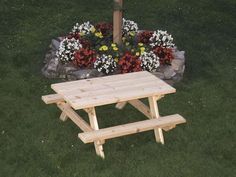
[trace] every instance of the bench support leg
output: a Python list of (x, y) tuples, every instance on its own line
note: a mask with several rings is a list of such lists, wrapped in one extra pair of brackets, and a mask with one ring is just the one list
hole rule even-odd
[(87, 122), (83, 120), (83, 118), (76, 113), (70, 106), (70, 105), (64, 102), (60, 102), (58, 103), (57, 104), (58, 108), (62, 111), (62, 115), (64, 118), (65, 114), (64, 116), (65, 113), (68, 119), (69, 117), (81, 130), (85, 132), (89, 131), (93, 131), (93, 130)]
[[(97, 120), (95, 108), (94, 107), (92, 108), (87, 109), (90, 123), (92, 128), (95, 130), (99, 130), (98, 122)], [(96, 154), (104, 159), (105, 157), (102, 144), (105, 142), (103, 141), (95, 141), (94, 144), (96, 152)]]
[(60, 120), (64, 122), (65, 121), (69, 118), (67, 117), (66, 113), (62, 112), (60, 116)]
[(117, 103), (115, 107), (116, 107), (116, 108), (121, 110), (122, 109), (126, 106), (127, 102), (126, 101), (124, 102)]
[[(152, 118), (155, 119), (156, 117), (156, 119), (160, 117), (156, 99), (156, 97), (150, 97), (148, 98), (149, 102), (150, 110)], [(164, 140), (163, 133), (161, 128), (158, 128), (154, 129), (154, 130), (156, 141), (161, 143), (164, 144)]]

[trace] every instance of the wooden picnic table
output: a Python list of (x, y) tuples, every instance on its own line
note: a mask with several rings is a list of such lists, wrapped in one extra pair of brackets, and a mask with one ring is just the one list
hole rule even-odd
[[(94, 143), (96, 152), (100, 156), (104, 159), (103, 145), (107, 139), (118, 137), (141, 132), (150, 130), (154, 130), (156, 141), (164, 144), (164, 139), (162, 129), (167, 131), (173, 128), (178, 124), (187, 122), (184, 118), (178, 114), (171, 115), (163, 117), (160, 117), (158, 109), (157, 101), (165, 95), (176, 92), (175, 88), (174, 88), (155, 76), (148, 72), (144, 71), (132, 73), (115, 75), (90, 79), (74, 81), (52, 84), (51, 87), (57, 94), (54, 94), (42, 96), (43, 101), (47, 104), (56, 103), (62, 112), (60, 118), (62, 121), (66, 121), (69, 117), (83, 132), (78, 134), (78, 137), (85, 143)], [(140, 121), (106, 128), (100, 129), (98, 124), (95, 107), (110, 104), (112, 104), (116, 102), (116, 108), (121, 109), (128, 103), (130, 104), (146, 116), (149, 120)], [(82, 109), (88, 113), (90, 125), (83, 118), (76, 113), (76, 110), (80, 110)], [(149, 107), (138, 99), (148, 98), (149, 103)]]

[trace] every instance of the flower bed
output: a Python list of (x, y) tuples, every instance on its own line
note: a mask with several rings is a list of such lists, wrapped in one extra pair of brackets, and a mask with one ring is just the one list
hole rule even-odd
[(80, 25), (78, 23), (74, 26), (69, 34), (56, 40), (52, 40), (51, 49), (46, 56), (45, 62), (46, 64), (42, 70), (45, 76), (51, 78), (56, 78), (58, 77), (68, 79), (80, 79), (100, 76), (121, 73), (135, 72), (145, 70), (153, 73), (162, 79), (181, 80), (184, 70), (184, 65), (185, 61), (183, 52), (178, 51), (173, 42), (173, 37), (166, 31), (159, 30), (153, 31), (142, 31), (138, 29), (138, 24), (130, 20), (123, 19), (122, 42), (121, 46), (112, 42), (113, 36), (112, 37), (113, 28), (111, 24), (107, 23), (100, 23), (93, 25), (89, 22), (86, 22)]

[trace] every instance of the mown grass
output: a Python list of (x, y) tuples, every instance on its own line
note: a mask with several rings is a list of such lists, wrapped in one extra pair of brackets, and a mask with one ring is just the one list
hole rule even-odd
[[(0, 114), (0, 177), (41, 177), (54, 176), (63, 177), (67, 176), (120, 177), (142, 176), (159, 177), (167, 176), (194, 177), (230, 177), (236, 175), (236, 121), (235, 117), (236, 97), (235, 91), (236, 59), (236, 32), (236, 2), (232, 0), (189, 0), (159, 0), (139, 1), (125, 0), (125, 17), (137, 21), (141, 29), (165, 29), (172, 33), (179, 49), (186, 51), (187, 64), (184, 80), (176, 85), (177, 93), (166, 97), (160, 101), (160, 110), (163, 115), (179, 113), (187, 119), (187, 124), (179, 126), (175, 129), (165, 134), (166, 145), (155, 144), (153, 132), (148, 132), (136, 135), (110, 140), (104, 146), (107, 159), (103, 160), (96, 156), (92, 145), (83, 144), (77, 137), (79, 129), (69, 121), (63, 123), (58, 120), (60, 112), (54, 105), (48, 106), (41, 101), (41, 95), (52, 93), (49, 85), (58, 81), (45, 79), (41, 74), (42, 62), (50, 41), (54, 37), (67, 33), (75, 23), (89, 20), (93, 22), (112, 20), (112, 0), (92, 0), (88, 1), (78, 0), (65, 1), (61, 0), (0, 0), (0, 7)], [(99, 122), (102, 127), (140, 120), (145, 118), (128, 105), (123, 112), (115, 110), (113, 105), (98, 108)]]

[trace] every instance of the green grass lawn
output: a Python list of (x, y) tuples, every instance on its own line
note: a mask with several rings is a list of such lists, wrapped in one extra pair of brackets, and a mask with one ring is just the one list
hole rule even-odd
[[(187, 65), (184, 80), (176, 85), (177, 93), (166, 97), (160, 101), (160, 110), (162, 115), (178, 113), (184, 116), (187, 120), (187, 124), (180, 126), (165, 134), (165, 146), (155, 143), (153, 132), (147, 132), (135, 135), (109, 140), (104, 146), (106, 159), (102, 160), (96, 155), (92, 144), (84, 144), (76, 137), (80, 130), (70, 121), (63, 123), (58, 120), (60, 112), (55, 105), (45, 105), (41, 100), (41, 95), (52, 93), (49, 85), (59, 81), (46, 79), (41, 75), (42, 61), (52, 38), (66, 34), (76, 22), (81, 22), (89, 20), (93, 22), (112, 20), (112, 0), (69, 0), (0, 0), (0, 130), (0, 177), (47, 177), (52, 176), (63, 177), (86, 176), (99, 177), (228, 177), (236, 176), (236, 76), (236, 0), (153, 0), (143, 1), (125, 0), (125, 17), (137, 21), (141, 29), (163, 29), (173, 34), (176, 43), (180, 50), (186, 50)], [(122, 111), (115, 110), (113, 105), (98, 107), (99, 124), (103, 127), (145, 119), (142, 115), (129, 106)]]

